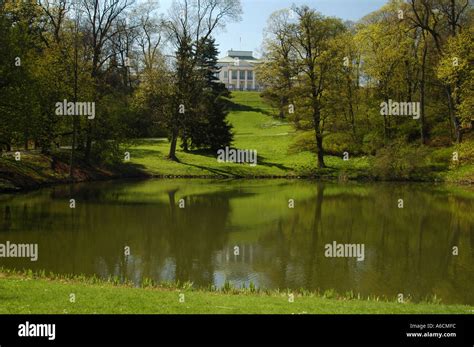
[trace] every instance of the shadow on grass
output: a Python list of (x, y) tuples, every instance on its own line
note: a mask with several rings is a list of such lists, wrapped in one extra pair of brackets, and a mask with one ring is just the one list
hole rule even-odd
[[(178, 152), (176, 160), (173, 162), (180, 164), (200, 169), (215, 175), (237, 178), (252, 176), (251, 172), (246, 173), (238, 172), (242, 168), (237, 166), (235, 168), (227, 169), (223, 169), (211, 166), (202, 165), (198, 164), (201, 159), (199, 159), (200, 157), (205, 158), (212, 159), (217, 161), (217, 155), (216, 151), (208, 149), (197, 149), (195, 150), (191, 150), (184, 152)], [(163, 152), (155, 149), (154, 150), (148, 149), (136, 149), (136, 148), (131, 151), (132, 158), (151, 160), (168, 160)], [(274, 167), (286, 172), (290, 171), (294, 168), (292, 168), (280, 163), (269, 162), (266, 158), (259, 155), (257, 158), (257, 165), (261, 165), (269, 168)], [(192, 156), (191, 162), (182, 158), (180, 158), (180, 153)], [(147, 171), (143, 165), (137, 165), (137, 170)], [(133, 166), (137, 164), (129, 164)], [(231, 148), (238, 150), (238, 148)]]
[[(178, 152), (176, 153), (177, 157), (173, 160), (166, 157), (164, 153), (158, 150), (140, 149), (134, 149), (132, 153), (132, 157), (141, 159), (154, 160), (167, 160), (175, 163), (197, 168), (218, 175), (229, 177), (239, 177), (239, 176), (227, 171), (187, 162), (184, 162), (182, 158), (180, 160), (180, 153)], [(215, 153), (210, 150), (199, 149), (201, 150), (196, 150), (181, 152), (185, 154), (200, 157), (215, 158)], [(197, 157), (195, 161), (200, 161)], [(141, 164), (140, 166), (144, 168)]]
[(200, 156), (204, 157), (211, 158), (215, 159), (217, 155), (216, 151), (208, 149), (198, 149), (194, 150), (190, 150), (185, 152), (184, 153), (192, 155)]
[(135, 139), (132, 141), (131, 141), (130, 145), (135, 146), (147, 145), (151, 145), (164, 144), (169, 143), (168, 139), (164, 137), (160, 137), (158, 138), (141, 138)]
[[(225, 170), (194, 164), (189, 163), (181, 162), (182, 164), (198, 168), (209, 171), (216, 174), (240, 178), (245, 177), (250, 175), (236, 173), (234, 170), (227, 171)], [(261, 165), (269, 168), (274, 167), (286, 172), (292, 170), (292, 168), (279, 163), (270, 162), (266, 160), (266, 158), (261, 156), (257, 156), (257, 165)], [(216, 159), (216, 155), (214, 151), (206, 150), (196, 150), (190, 151), (185, 153), (199, 156), (203, 156), (203, 157)], [(236, 165), (240, 163), (235, 163)]]
[(121, 163), (113, 166), (114, 171), (119, 171), (122, 176), (127, 177), (145, 177), (150, 176), (150, 174), (145, 166), (141, 164), (133, 163)]
[(226, 104), (229, 110), (232, 111), (254, 112), (261, 113), (270, 116), (274, 116), (274, 114), (268, 109), (246, 105), (234, 103), (232, 100), (226, 100)]
[(266, 166), (267, 167), (276, 167), (284, 171), (288, 171), (292, 170), (292, 168), (284, 165), (284, 164), (275, 163), (267, 161), (265, 157), (259, 156), (257, 156), (257, 161), (258, 165)]
[(221, 170), (223, 169), (212, 168), (204, 166), (189, 163), (181, 162), (181, 164), (201, 169), (202, 170), (208, 171), (216, 175), (228, 177), (237, 178), (241, 178), (245, 177), (245, 176), (237, 174), (231, 171)]
[(165, 158), (165, 156), (162, 151), (161, 151), (157, 149), (145, 149), (133, 148), (130, 152), (132, 159), (135, 158), (160, 159)]

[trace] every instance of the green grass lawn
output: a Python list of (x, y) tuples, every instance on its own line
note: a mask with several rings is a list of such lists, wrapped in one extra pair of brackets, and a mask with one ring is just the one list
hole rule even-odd
[[(371, 300), (345, 299), (332, 299), (309, 294), (303, 295), (295, 295), (293, 302), (289, 302), (287, 293), (252, 293), (248, 292), (232, 293), (224, 293), (219, 291), (183, 290), (168, 288), (139, 288), (103, 282), (93, 284), (79, 280), (64, 280), (40, 278), (34, 279), (25, 276), (0, 274), (0, 314), (75, 314), (86, 313), (119, 314), (145, 313), (156, 314), (184, 314), (188, 313), (209, 314), (232, 314), (236, 313), (251, 314), (398, 314), (439, 314), (443, 313), (458, 314), (473, 313), (474, 307), (462, 305), (445, 305), (434, 303), (402, 303)], [(70, 294), (75, 294), (75, 303), (70, 302)], [(180, 294), (184, 294), (184, 302), (180, 302)]]
[[(357, 157), (351, 156), (349, 161), (345, 161), (340, 157), (325, 155), (326, 169), (316, 168), (316, 154), (306, 151), (296, 153), (289, 151), (298, 135), (291, 123), (273, 117), (271, 108), (266, 105), (258, 92), (237, 92), (232, 93), (231, 108), (228, 119), (233, 126), (234, 138), (233, 147), (240, 149), (257, 150), (258, 156), (258, 165), (231, 163), (217, 163), (217, 153), (198, 151), (184, 152), (178, 147), (177, 155), (179, 163), (167, 159), (170, 144), (166, 138), (146, 139), (135, 140), (132, 144), (123, 147), (123, 151), (130, 151), (131, 161), (102, 167), (89, 166), (84, 163), (76, 163), (75, 176), (78, 181), (124, 177), (152, 176), (166, 177), (309, 177), (326, 179), (361, 180), (374, 178), (370, 168), (370, 158), (366, 156)], [(0, 157), (0, 190), (15, 190), (19, 188), (35, 188), (41, 185), (66, 182), (69, 174), (69, 151), (61, 151), (55, 154), (61, 163), (52, 169), (52, 159), (35, 151), (22, 152), (22, 160), (17, 162), (11, 154)], [(444, 148), (434, 149), (433, 153), (435, 170), (430, 169), (415, 179), (419, 180), (461, 183), (474, 183), (474, 164), (472, 160), (474, 143), (474, 139), (466, 139), (461, 145)], [(453, 151), (458, 151), (463, 159), (461, 164), (454, 167), (449, 161)]]
[[(344, 161), (341, 157), (325, 155), (325, 161), (327, 168), (319, 170), (316, 166), (316, 154), (308, 151), (294, 153), (288, 150), (295, 141), (297, 133), (292, 124), (284, 120), (280, 120), (272, 116), (273, 111), (263, 100), (258, 92), (242, 92), (236, 91), (232, 93), (231, 108), (228, 118), (233, 127), (234, 138), (233, 147), (240, 149), (258, 150), (258, 165), (253, 167), (247, 164), (227, 163), (218, 163), (216, 158), (217, 154), (199, 151), (184, 152), (178, 147), (177, 156), (180, 162), (174, 162), (167, 159), (169, 148), (169, 143), (167, 139), (143, 139), (136, 141), (134, 145), (124, 149), (131, 153), (131, 162), (150, 174), (158, 176), (214, 176), (237, 177), (270, 177), (274, 176), (309, 177), (335, 179), (373, 179), (370, 168), (370, 161), (368, 156), (352, 157), (348, 161)], [(474, 182), (474, 166), (468, 161), (457, 167), (450, 166), (451, 153), (456, 149), (456, 145), (448, 148), (434, 149), (433, 154), (438, 160), (439, 171), (432, 171), (428, 178), (425, 174), (417, 179), (432, 181), (461, 182), (465, 183)], [(472, 151), (472, 140), (467, 140), (459, 151), (469, 156)]]
[[(254, 167), (245, 164), (223, 163), (217, 163), (216, 153), (190, 152), (186, 153), (178, 149), (177, 156), (180, 161), (179, 163), (171, 161), (166, 158), (169, 150), (169, 142), (165, 139), (154, 139), (140, 140), (133, 146), (127, 149), (131, 154), (131, 162), (142, 167), (147, 171), (155, 175), (172, 176), (233, 176), (242, 177), (265, 176), (309, 176), (316, 172), (316, 158), (315, 154), (308, 152), (289, 154), (288, 149), (296, 134), (293, 126), (285, 121), (278, 120), (271, 116), (271, 109), (262, 100), (258, 92), (233, 92), (232, 103), (235, 105), (227, 118), (233, 126), (234, 138), (233, 146), (240, 149), (258, 150), (258, 165)], [(321, 176), (336, 177), (338, 172), (342, 169), (357, 171), (360, 176), (368, 166), (367, 158), (357, 158), (351, 161), (347, 162), (338, 157), (326, 156), (326, 162), (329, 168), (318, 172)]]

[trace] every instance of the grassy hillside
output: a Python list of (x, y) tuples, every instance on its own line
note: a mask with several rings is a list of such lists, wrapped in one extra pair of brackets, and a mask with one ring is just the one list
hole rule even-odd
[[(316, 169), (316, 154), (307, 151), (296, 153), (289, 151), (290, 147), (296, 141), (297, 133), (293, 126), (284, 120), (279, 120), (273, 117), (271, 108), (264, 103), (258, 92), (241, 92), (237, 91), (232, 93), (231, 110), (228, 119), (233, 126), (234, 138), (233, 146), (240, 149), (258, 150), (258, 165), (254, 167), (247, 165), (227, 163), (218, 163), (216, 159), (216, 153), (207, 153), (200, 151), (185, 152), (178, 150), (179, 163), (173, 162), (166, 159), (170, 145), (166, 139), (151, 139), (138, 141), (137, 145), (126, 149), (132, 154), (132, 162), (144, 168), (147, 172), (157, 175), (194, 176), (192, 175), (241, 177), (268, 176), (297, 176), (337, 179), (374, 179), (374, 174), (371, 169), (371, 158), (366, 156), (356, 157), (352, 156), (347, 162), (340, 157), (325, 155), (326, 169)], [(474, 140), (467, 137), (462, 145), (448, 148), (434, 149), (428, 159), (425, 167), (421, 167), (420, 173), (413, 177), (417, 180), (474, 183)], [(451, 158), (453, 151), (458, 151), (461, 158), (458, 165), (452, 165)]]
[[(178, 147), (177, 156), (180, 162), (168, 161), (169, 141), (165, 138), (136, 140), (130, 145), (122, 147), (124, 152), (128, 151), (131, 156), (130, 162), (112, 166), (102, 167), (91, 166), (78, 161), (75, 176), (77, 180), (92, 180), (134, 176), (185, 177), (304, 177), (335, 179), (372, 179), (376, 178), (373, 172), (373, 158), (365, 156), (359, 157), (351, 156), (349, 161), (343, 161), (341, 157), (326, 155), (325, 160), (328, 167), (324, 169), (316, 169), (316, 154), (308, 151), (296, 153), (288, 151), (298, 135), (293, 126), (285, 121), (272, 117), (270, 107), (264, 103), (258, 92), (234, 92), (230, 104), (231, 112), (227, 118), (233, 126), (234, 138), (233, 148), (257, 150), (258, 156), (258, 166), (233, 163), (217, 163), (216, 153), (201, 151), (184, 152)], [(12, 153), (4, 154), (0, 159), (0, 191), (13, 190), (20, 188), (34, 188), (41, 185), (68, 181), (69, 164), (69, 155), (67, 151), (56, 153), (54, 160), (35, 151), (26, 152), (22, 151), (22, 161), (15, 161)], [(432, 150), (428, 164), (422, 168), (421, 173), (407, 179), (467, 183), (474, 183), (474, 140), (467, 137), (461, 145)], [(458, 165), (452, 165), (451, 158), (453, 151), (458, 151), (461, 158)]]
[(216, 153), (204, 153), (200, 151), (192, 151), (188, 153), (178, 150), (177, 155), (181, 163), (172, 162), (166, 159), (169, 147), (168, 141), (164, 139), (141, 140), (136, 146), (127, 149), (131, 154), (133, 163), (143, 166), (149, 172), (155, 175), (175, 175), (179, 176), (192, 175), (215, 175), (245, 177), (264, 176), (310, 176), (315, 175), (319, 176), (336, 177), (341, 170), (349, 170), (352, 176), (364, 176), (368, 165), (367, 158), (357, 158), (347, 163), (340, 158), (328, 156), (326, 162), (330, 168), (324, 170), (316, 171), (315, 155), (308, 152), (289, 154), (288, 149), (295, 137), (295, 131), (291, 124), (276, 119), (271, 116), (271, 109), (262, 100), (258, 92), (233, 92), (231, 103), (232, 108), (227, 120), (233, 125), (234, 139), (233, 147), (241, 149), (257, 150), (258, 156), (258, 165), (254, 167), (249, 165), (217, 162)]

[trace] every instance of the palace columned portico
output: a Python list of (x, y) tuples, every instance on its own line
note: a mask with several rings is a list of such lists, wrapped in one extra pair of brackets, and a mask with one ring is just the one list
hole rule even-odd
[(260, 60), (254, 58), (251, 51), (234, 51), (232, 50), (228, 52), (228, 56), (218, 60), (218, 66), (220, 67), (220, 71), (218, 75), (219, 80), (226, 85), (227, 88), (231, 90), (261, 90), (256, 77), (255, 68), (260, 62)]

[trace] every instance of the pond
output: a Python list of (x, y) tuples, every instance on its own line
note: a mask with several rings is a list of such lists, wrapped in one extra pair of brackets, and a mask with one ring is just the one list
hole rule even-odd
[[(303, 289), (394, 298), (400, 293), (414, 301), (438, 298), (444, 303), (474, 304), (474, 194), (471, 188), (439, 186), (432, 184), (378, 183), (326, 183), (296, 180), (167, 180), (152, 179), (143, 181), (115, 181), (51, 187), (28, 193), (0, 195), (0, 243), (38, 244), (38, 259), (7, 257), (0, 258), (0, 265), (6, 268), (44, 270), (48, 273), (96, 275), (104, 279), (113, 276), (139, 284), (146, 278), (157, 282), (172, 281), (192, 281), (196, 287), (222, 286), (227, 282), (237, 287), (253, 285), (265, 289)], [(326, 252), (334, 245), (357, 245), (364, 252), (358, 257), (346, 253)], [(76, 208), (70, 208), (70, 198), (75, 200)]]

